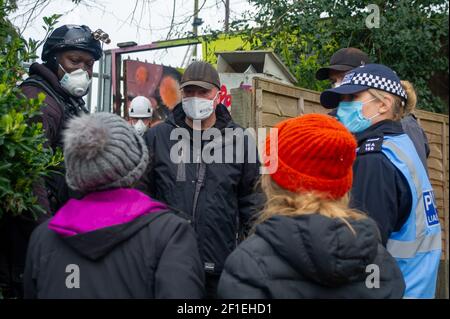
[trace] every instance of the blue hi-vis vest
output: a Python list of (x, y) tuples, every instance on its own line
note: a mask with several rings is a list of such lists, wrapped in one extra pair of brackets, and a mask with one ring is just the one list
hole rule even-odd
[(425, 169), (419, 157), (411, 140), (406, 134), (395, 136), (385, 136), (382, 145), (382, 151), (398, 170), (399, 169), (406, 179), (410, 188), (412, 196), (412, 208), (408, 219), (399, 231), (391, 234), (387, 244), (387, 249), (396, 260), (403, 274), (406, 285), (404, 298), (434, 298), (435, 294), (438, 270), (441, 253), (441, 228), (433, 191)]

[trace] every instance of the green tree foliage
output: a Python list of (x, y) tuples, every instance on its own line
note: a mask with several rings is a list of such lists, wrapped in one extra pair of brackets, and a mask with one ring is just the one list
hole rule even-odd
[[(442, 99), (432, 94), (431, 85), (438, 77), (448, 79), (448, 0), (409, 0), (387, 1), (372, 0), (368, 1), (346, 0), (305, 0), (301, 1), (285, 0), (249, 0), (255, 9), (246, 13), (242, 19), (233, 23), (234, 30), (244, 30), (246, 38), (254, 48), (271, 48), (278, 53), (299, 81), (299, 86), (315, 90), (322, 90), (329, 87), (327, 82), (317, 81), (314, 76), (317, 69), (323, 65), (327, 65), (332, 54), (338, 49), (344, 47), (358, 47), (369, 54), (373, 62), (385, 64), (393, 68), (403, 79), (411, 81), (415, 86), (419, 96), (419, 107), (431, 111), (448, 113), (448, 106)], [(370, 15), (375, 12), (367, 5), (376, 4), (380, 14), (379, 27), (368, 28), (365, 21), (373, 22)], [(250, 28), (251, 21), (258, 25), (258, 29)]]
[[(46, 95), (42, 94), (36, 99), (28, 99), (23, 96), (17, 86), (25, 71), (22, 67), (22, 61), (28, 61), (34, 57), (34, 51), (38, 46), (37, 42), (24, 41), (17, 33), (15, 29), (7, 19), (8, 14), (15, 9), (15, 1), (8, 1), (0, 0), (0, 218), (5, 214), (19, 215), (23, 213), (32, 214), (42, 211), (32, 190), (33, 184), (43, 177), (63, 159), (60, 151), (53, 154), (51, 149), (42, 147), (46, 141), (41, 124), (33, 120), (38, 114)], [(56, 22), (57, 15), (46, 21), (46, 28), (51, 29)]]

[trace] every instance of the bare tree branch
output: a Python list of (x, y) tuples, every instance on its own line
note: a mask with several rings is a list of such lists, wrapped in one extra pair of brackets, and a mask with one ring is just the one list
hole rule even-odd
[(31, 19), (37, 7), (41, 2), (42, 1), (36, 1), (30, 13), (30, 15), (29, 15), (24, 27), (23, 28), (20, 32), (20, 36), (22, 36), (22, 35)]
[(173, 29), (175, 16), (176, 6), (176, 0), (173, 0), (173, 8), (172, 17), (171, 21), (170, 28), (167, 34), (166, 39), (167, 41), (170, 37), (171, 33)]
[(140, 16), (138, 24), (139, 22), (139, 26), (142, 22), (143, 15), (145, 6), (146, 6), (147, 2), (148, 1), (144, 1), (143, 0), (142, 5), (140, 12), (141, 13)]
[[(35, 1), (31, 0), (18, 0), (17, 3), (18, 8), (21, 8), (21, 12), (11, 18), (11, 21), (21, 30), (18, 34), (22, 35), (26, 29), (30, 24), (34, 22), (37, 17), (41, 16), (42, 12), (52, 3), (52, 0), (39, 0)], [(63, 15), (67, 14), (71, 12), (80, 5), (82, 5), (89, 8), (104, 9), (104, 5), (98, 4), (99, 0), (82, 0), (78, 2), (69, 1), (72, 5), (70, 9), (64, 12)], [(22, 21), (21, 23), (17, 23), (18, 19)]]
[[(104, 0), (84, 0), (73, 2), (69, 0), (64, 0), (71, 3), (70, 9), (63, 13), (63, 16), (73, 11), (80, 5), (87, 8), (99, 10), (105, 14), (113, 16), (119, 23), (118, 30), (127, 24), (136, 28), (137, 32), (143, 31), (151, 33), (155, 31), (161, 32), (167, 32), (165, 39), (171, 39), (174, 35), (179, 36), (189, 32), (185, 30), (191, 30), (187, 25), (193, 22), (194, 12), (180, 15), (180, 1), (173, 0), (173, 5), (170, 14), (167, 19), (171, 24), (164, 25), (159, 28), (152, 28), (151, 13), (154, 4), (158, 0), (135, 0), (134, 5), (131, 11), (125, 19), (121, 17), (115, 12), (103, 3)], [(14, 24), (18, 26), (23, 34), (26, 29), (31, 27), (36, 18), (41, 16), (45, 9), (55, 1), (51, 0), (17, 0), (19, 9), (19, 14), (11, 18)], [(203, 0), (197, 12), (199, 12), (216, 7), (221, 7), (224, 0)], [(142, 23), (148, 14), (148, 23)]]
[(134, 16), (137, 6), (139, 2), (139, 0), (135, 0), (135, 5), (133, 10), (127, 17), (124, 21), (122, 25), (119, 28), (119, 29), (123, 27), (126, 23), (129, 17), (131, 16), (131, 22), (129, 22), (130, 26), (133, 22)]

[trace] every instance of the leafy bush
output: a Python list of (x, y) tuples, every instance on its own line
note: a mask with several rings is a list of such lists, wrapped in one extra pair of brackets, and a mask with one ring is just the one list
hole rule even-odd
[[(53, 153), (51, 149), (43, 147), (46, 139), (43, 133), (42, 124), (33, 122), (33, 118), (38, 114), (45, 97), (44, 93), (35, 99), (28, 99), (22, 95), (17, 85), (25, 71), (22, 66), (22, 61), (27, 61), (34, 57), (34, 52), (27, 49), (37, 47), (36, 43), (27, 42), (20, 38), (15, 29), (7, 19), (7, 15), (16, 8), (13, 1), (0, 0), (0, 218), (5, 214), (19, 215), (25, 213), (34, 215), (38, 212), (43, 210), (38, 204), (32, 188), (33, 184), (50, 172), (51, 168), (59, 164), (63, 158), (60, 151)], [(50, 22), (55, 23), (55, 19)]]
[[(447, 0), (410, 0), (388, 1), (374, 0), (370, 1), (350, 0), (306, 0), (302, 1), (280, 0), (249, 0), (254, 8), (241, 19), (232, 24), (233, 29), (243, 31), (253, 49), (264, 48), (271, 48), (279, 55), (299, 81), (298, 85), (309, 89), (320, 90), (328, 87), (329, 83), (317, 81), (314, 75), (318, 68), (329, 63), (330, 56), (340, 47), (357, 47), (369, 54), (373, 62), (385, 64), (393, 68), (403, 79), (411, 81), (415, 85), (419, 98), (418, 107), (431, 111), (448, 113), (448, 92), (440, 94), (447, 103), (432, 93), (432, 87), (443, 82), (448, 86), (449, 67), (448, 62), (448, 41), (449, 5)], [(365, 7), (370, 4), (377, 5), (380, 15), (379, 27), (368, 28), (366, 22), (373, 12)], [(250, 26), (252, 21), (258, 25), (257, 29)]]

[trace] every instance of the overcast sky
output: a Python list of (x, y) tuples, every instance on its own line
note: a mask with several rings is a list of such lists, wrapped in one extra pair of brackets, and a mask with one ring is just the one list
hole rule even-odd
[[(132, 15), (136, 0), (81, 0), (91, 6), (82, 5), (74, 6), (70, 0), (18, 0), (19, 8), (10, 18), (15, 25), (22, 31), (25, 38), (32, 38), (40, 41), (46, 33), (42, 28), (43, 22), (42, 18), (56, 13), (64, 14), (59, 20), (58, 26), (65, 24), (84, 24), (89, 26), (93, 31), (99, 28), (109, 34), (112, 41), (109, 45), (104, 44), (104, 49), (111, 49), (117, 47), (117, 43), (130, 41), (134, 41), (140, 45), (166, 39), (171, 24), (173, 8), (173, 0), (139, 0), (133, 20)], [(205, 33), (208, 29), (223, 30), (225, 14), (223, 0), (199, 0), (199, 8), (205, 3), (198, 16), (203, 19), (204, 23), (199, 29), (199, 34)], [(149, 51), (131, 55), (132, 60), (136, 58), (170, 66), (180, 67), (188, 47), (179, 47), (174, 49)], [(185, 21), (192, 16), (194, 9), (194, 0), (176, 0), (175, 24)], [(240, 18), (243, 12), (251, 8), (246, 0), (230, 0), (230, 22), (234, 18)], [(30, 21), (24, 30), (29, 14), (24, 16), (23, 13), (29, 11), (37, 1), (47, 1), (47, 6), (36, 10), (36, 19)], [(97, 107), (98, 83), (94, 77), (92, 84), (92, 111)], [(175, 39), (181, 37), (175, 32), (192, 31), (192, 17), (185, 25), (185, 29), (175, 28), (171, 38)], [(98, 71), (98, 62), (94, 66), (94, 71)], [(197, 50), (201, 59), (201, 47)], [(42, 46), (37, 52), (40, 57)]]
[[(100, 28), (110, 35), (112, 41), (110, 45), (104, 45), (104, 49), (114, 48), (120, 42), (134, 41), (140, 44), (148, 44), (154, 41), (165, 40), (171, 24), (173, 8), (173, 0), (139, 0), (133, 20), (132, 13), (135, 6), (135, 0), (122, 1), (118, 0), (84, 0), (88, 5), (81, 4), (75, 7), (70, 0), (46, 0), (50, 3), (42, 12), (38, 12), (37, 18), (28, 24), (23, 33), (26, 38), (41, 39), (45, 34), (42, 28), (42, 17), (56, 13), (65, 14), (60, 19), (58, 26), (64, 24), (86, 24), (93, 30)], [(223, 29), (225, 14), (223, 0), (206, 0), (198, 16), (203, 19), (204, 23), (199, 29), (200, 34), (209, 28), (216, 29)], [(176, 0), (175, 18), (174, 22), (179, 23), (187, 20), (193, 14), (194, 6), (194, 0)], [(177, 57), (184, 56), (186, 49), (182, 48), (171, 54), (161, 52), (153, 54), (146, 54), (150, 62), (157, 58), (157, 63), (164, 63), (179, 64)], [(24, 0), (18, 0), (18, 5), (23, 4), (10, 18), (19, 29), (23, 29), (28, 16), (20, 16), (23, 12), (32, 8), (36, 1)], [(246, 0), (230, 0), (231, 19), (239, 17), (244, 10), (248, 10), (250, 6)], [(192, 31), (192, 18), (182, 30), (180, 25), (174, 29), (171, 38), (179, 38), (175, 32)], [(203, 4), (205, 0), (199, 0), (199, 7)]]

